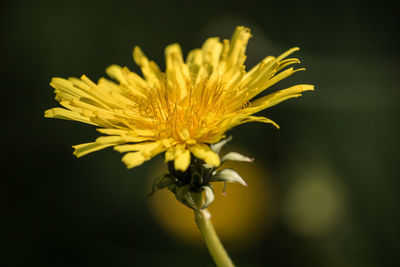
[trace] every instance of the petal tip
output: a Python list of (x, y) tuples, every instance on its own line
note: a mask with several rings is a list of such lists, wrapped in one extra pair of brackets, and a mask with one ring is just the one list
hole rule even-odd
[(49, 118), (53, 117), (53, 113), (54, 114), (52, 110), (53, 109), (49, 109), (44, 112), (44, 117)]

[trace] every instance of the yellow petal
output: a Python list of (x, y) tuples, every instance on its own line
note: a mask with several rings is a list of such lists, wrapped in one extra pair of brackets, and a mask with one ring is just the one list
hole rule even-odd
[(127, 133), (128, 131), (125, 129), (117, 129), (103, 128), (100, 128), (96, 129), (98, 132), (109, 135), (122, 135)]
[(288, 56), (293, 53), (300, 50), (300, 48), (299, 47), (296, 47), (292, 48), (285, 52), (279, 56), (277, 58), (278, 61), (280, 61)]
[(161, 78), (161, 74), (160, 70), (157, 65), (153, 62), (148, 60), (148, 59), (140, 48), (140, 47), (136, 46), (133, 51), (133, 57), (136, 64), (140, 66), (142, 71), (143, 75), (148, 83), (152, 86), (153, 86), (157, 83), (159, 83)]
[(96, 139), (96, 142), (100, 144), (116, 144), (121, 143), (126, 141), (120, 136), (101, 136)]
[(126, 84), (127, 82), (122, 73), (122, 68), (120, 66), (116, 65), (112, 65), (107, 68), (106, 69), (106, 73), (112, 78), (121, 83), (125, 83)]
[[(301, 93), (305, 91), (310, 91), (314, 90), (314, 86), (312, 85), (303, 84), (301, 85), (296, 85), (286, 89), (280, 90), (255, 100), (255, 101), (251, 102), (251, 106), (247, 109), (252, 112), (250, 113), (253, 114), (259, 111), (275, 105), (290, 98), (293, 98), (301, 96)], [(243, 110), (245, 113), (246, 109)]]
[(247, 28), (242, 26), (238, 26), (235, 30), (232, 36), (230, 44), (230, 47), (227, 58), (227, 68), (229, 68), (235, 66), (239, 66), (243, 64), (246, 58), (245, 53), (248, 41), (251, 38), (250, 29)]
[(165, 156), (165, 162), (171, 161), (175, 159), (175, 148), (170, 148), (170, 149), (166, 151)]
[(273, 57), (272, 56), (268, 56), (246, 73), (243, 80), (241, 84), (242, 87), (253, 87), (255, 86), (251, 86), (261, 79), (266, 80), (270, 79), (276, 72), (275, 68), (276, 69), (278, 65), (279, 65), (277, 60)]
[(158, 142), (152, 142), (133, 144), (119, 145), (114, 147), (114, 149), (121, 153), (125, 152), (134, 151), (140, 151), (146, 153), (152, 154), (152, 152), (161, 146), (162, 146), (161, 141), (156, 141)]
[(278, 124), (273, 121), (272, 120), (262, 116), (246, 116), (244, 119), (236, 121), (236, 123), (230, 126), (233, 127), (238, 126), (238, 125), (250, 122), (260, 122), (265, 123), (272, 124), (277, 128), (279, 129), (280, 128)]
[(123, 77), (127, 81), (127, 85), (123, 84), (121, 85), (121, 89), (128, 92), (138, 96), (145, 97), (146, 97), (146, 92), (149, 86), (147, 82), (141, 77), (137, 74), (133, 72), (132, 72), (126, 67), (125, 67), (121, 69)]
[(278, 72), (284, 68), (290, 65), (295, 64), (299, 64), (300, 62), (301, 61), (296, 58), (291, 58), (287, 59), (284, 60), (280, 61), (279, 62), (279, 67), (277, 68), (277, 72)]
[(304, 70), (306, 69), (302, 68), (294, 70), (293, 68), (289, 68), (272, 77), (273, 78), (261, 79), (259, 80), (255, 83), (251, 84), (248, 89), (249, 93), (248, 98), (247, 96), (246, 101), (249, 100), (263, 91), (267, 88), (271, 87), (273, 85), (281, 80), (282, 80), (295, 73), (295, 72)]
[(186, 62), (190, 71), (192, 76), (197, 75), (199, 71), (203, 66), (203, 54), (201, 50), (199, 49), (195, 49), (191, 51), (190, 51), (187, 56)]
[[(148, 137), (144, 137), (128, 135), (126, 130), (125, 132), (120, 134), (118, 131), (116, 133), (119, 135), (102, 136), (96, 139), (96, 142), (104, 144), (110, 143), (114, 143), (116, 144), (120, 143), (133, 142), (139, 142), (148, 141), (149, 139)], [(107, 133), (111, 133), (113, 131), (110, 131)], [(99, 130), (103, 130), (101, 129), (96, 129)], [(112, 129), (108, 129), (106, 130), (110, 130)]]
[(90, 120), (90, 118), (83, 116), (79, 113), (64, 109), (65, 108), (54, 108), (52, 109), (46, 110), (44, 116), (50, 118), (55, 118), (68, 120), (72, 120), (81, 122), (94, 125), (98, 125), (98, 124)]
[(122, 161), (124, 162), (128, 169), (141, 165), (141, 164), (150, 159), (151, 158), (147, 158), (140, 152), (131, 152), (126, 154), (122, 157)]
[(138, 136), (142, 136), (151, 137), (155, 135), (155, 131), (153, 129), (149, 130), (151, 129), (131, 129), (133, 133), (137, 134)]
[(200, 159), (204, 160), (204, 162), (212, 166), (217, 167), (220, 165), (220, 159), (218, 155), (210, 149), (210, 147), (204, 144), (196, 144), (194, 145), (189, 147), (189, 149), (193, 154), (195, 156)]
[(167, 84), (169, 88), (173, 88), (177, 94), (178, 100), (182, 100), (184, 98), (188, 95), (187, 86), (188, 82), (190, 79), (190, 73), (187, 65), (184, 63), (181, 49), (179, 44), (173, 44), (166, 47), (165, 51), (166, 65), (166, 70)]
[(73, 146), (74, 150), (73, 154), (78, 158), (90, 153), (106, 148), (111, 146), (114, 144), (102, 144), (94, 142), (90, 142), (92, 143), (86, 143), (78, 145)]
[(219, 63), (223, 47), (222, 43), (219, 40), (219, 38), (208, 38), (203, 45), (201, 49), (203, 53), (204, 66), (206, 67), (209, 75), (216, 69)]
[[(119, 86), (123, 84), (118, 84), (113, 81), (110, 80), (102, 77), (102, 78), (99, 79), (98, 84), (98, 88), (105, 92), (114, 96), (118, 94), (121, 98), (124, 96), (120, 95), (124, 93), (123, 86)], [(122, 85), (126, 85), (125, 83)]]
[(175, 155), (174, 166), (175, 170), (184, 171), (189, 167), (191, 160), (191, 158), (189, 150), (183, 149), (175, 151)]
[(157, 142), (128, 145), (114, 146), (115, 149), (120, 152), (133, 151), (138, 151), (136, 152), (132, 152), (128, 153), (123, 156), (122, 161), (126, 164), (127, 168), (131, 168), (135, 167), (152, 158), (166, 149), (162, 145), (162, 141), (157, 141)]

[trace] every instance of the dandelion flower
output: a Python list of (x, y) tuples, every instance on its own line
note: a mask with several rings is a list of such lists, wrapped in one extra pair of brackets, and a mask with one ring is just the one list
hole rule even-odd
[(168, 45), (165, 50), (166, 69), (163, 73), (155, 62), (149, 60), (138, 46), (133, 49), (133, 59), (141, 69), (143, 77), (125, 67), (114, 65), (107, 68), (106, 72), (111, 79), (101, 78), (97, 84), (84, 75), (80, 78), (53, 78), (50, 84), (55, 90), (56, 99), (63, 106), (45, 111), (45, 117), (78, 121), (97, 126), (99, 132), (103, 134), (94, 141), (74, 146), (74, 154), (78, 157), (109, 147), (126, 154), (121, 158), (128, 168), (137, 166), (163, 152), (167, 161), (172, 161), (176, 170), (185, 171), (191, 163), (191, 154), (211, 166), (216, 167), (220, 165), (220, 156), (209, 147), (225, 137), (227, 131), (238, 125), (249, 122), (262, 122), (279, 126), (269, 118), (253, 115), (290, 98), (299, 97), (303, 91), (314, 90), (312, 85), (297, 85), (257, 98), (259, 94), (272, 85), (302, 69), (294, 69), (288, 66), (300, 62), (295, 58), (286, 58), (299, 48), (293, 48), (277, 57), (269, 56), (248, 71), (244, 65), (246, 58), (245, 52), (248, 41), (251, 36), (249, 28), (238, 26), (230, 39), (221, 41), (217, 38), (208, 38), (201, 48), (190, 51), (184, 61), (180, 46), (176, 44)]

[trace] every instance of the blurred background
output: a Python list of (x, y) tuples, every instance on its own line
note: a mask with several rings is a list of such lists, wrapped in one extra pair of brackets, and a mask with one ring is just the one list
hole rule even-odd
[(185, 54), (190, 50), (201, 46), (206, 37), (215, 36), (229, 38), (237, 24), (252, 28), (253, 37), (249, 42), (247, 66), (251, 67), (267, 55), (277, 55), (294, 46), (300, 46), (302, 50), (296, 54), (308, 71), (295, 74), (269, 90), (277, 90), (301, 83), (315, 84), (316, 91), (261, 112), (281, 125), (281, 130), (257, 123), (244, 125), (229, 132), (235, 137), (226, 149), (241, 152), (256, 159), (253, 164), (240, 164), (235, 167), (249, 183), (249, 188), (229, 184), (226, 198), (216, 189), (217, 198), (211, 208), (217, 229), (237, 266), (341, 266), (393, 266), (399, 259), (399, 128), (400, 91), (398, 80), (398, 2), (392, 1), (229, 1), (107, 1), (99, 0), (27, 1), (2, 1), (1, 8), (1, 46), (2, 138), (5, 148), (2, 153), (0, 253), (0, 266), (214, 266), (195, 228), (191, 212), (178, 203), (168, 191), (161, 191), (148, 199), (152, 179), (163, 171), (162, 157), (128, 171), (120, 160), (122, 155), (110, 149), (94, 153), (78, 160), (72, 154), (72, 145), (94, 140), (98, 135), (94, 127), (68, 121), (43, 119), (44, 110), (58, 106), (49, 83), (51, 78), (87, 75), (95, 81), (105, 75), (104, 70), (108, 65), (117, 64), (139, 71), (132, 61), (131, 53), (134, 45), (139, 45), (149, 57), (164, 67), (163, 49), (169, 44), (179, 41)]

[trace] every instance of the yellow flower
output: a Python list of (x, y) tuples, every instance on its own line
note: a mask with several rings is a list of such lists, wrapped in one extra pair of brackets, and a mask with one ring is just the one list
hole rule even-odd
[(84, 75), (80, 78), (53, 78), (50, 84), (55, 89), (56, 99), (65, 108), (55, 108), (45, 111), (45, 117), (73, 120), (98, 126), (97, 130), (106, 136), (98, 137), (95, 141), (74, 146), (74, 154), (79, 157), (101, 149), (113, 146), (115, 150), (125, 154), (122, 159), (129, 169), (139, 165), (164, 151), (166, 161), (174, 161), (175, 169), (185, 171), (189, 166), (192, 154), (212, 166), (219, 166), (220, 157), (208, 145), (220, 141), (231, 128), (247, 122), (259, 122), (270, 123), (278, 127), (276, 123), (267, 118), (252, 115), (292, 97), (299, 97), (303, 91), (313, 90), (313, 85), (296, 85), (255, 99), (256, 96), (272, 85), (302, 69), (284, 68), (300, 61), (295, 58), (285, 58), (299, 49), (293, 48), (277, 57), (268, 56), (247, 72), (244, 63), (246, 58), (245, 53), (247, 43), (251, 35), (249, 29), (241, 26), (236, 28), (231, 39), (220, 42), (218, 38), (208, 38), (201, 48), (190, 51), (185, 62), (179, 44), (171, 44), (165, 49), (166, 67), (165, 73), (161, 71), (154, 61), (149, 61), (140, 48), (135, 46), (133, 53), (134, 60), (140, 67), (144, 78), (126, 68), (114, 65), (107, 68), (106, 72), (114, 81), (103, 78), (96, 84)]

